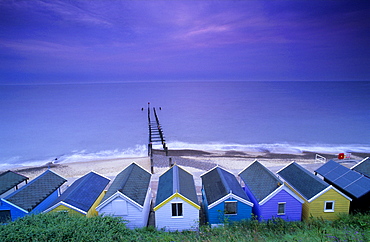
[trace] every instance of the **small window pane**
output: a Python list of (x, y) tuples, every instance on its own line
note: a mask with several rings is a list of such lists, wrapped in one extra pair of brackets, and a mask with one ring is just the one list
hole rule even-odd
[(0, 223), (5, 223), (11, 221), (11, 215), (10, 210), (0, 210)]
[(326, 210), (332, 210), (333, 208), (333, 203), (331, 202), (327, 202), (326, 205)]
[(174, 202), (172, 205), (172, 216), (177, 216), (177, 210), (176, 205)]
[(326, 201), (325, 204), (324, 211), (329, 212), (333, 212), (334, 210), (334, 202), (332, 201)]
[(183, 216), (183, 212), (182, 205), (184, 204), (180, 203), (177, 203), (178, 211), (178, 216)]
[(182, 203), (173, 203), (171, 204), (172, 208), (172, 216), (183, 216), (183, 208)]
[(279, 203), (278, 206), (278, 214), (285, 214), (285, 203)]
[(237, 202), (225, 202), (225, 209), (224, 207), (225, 214), (237, 214)]

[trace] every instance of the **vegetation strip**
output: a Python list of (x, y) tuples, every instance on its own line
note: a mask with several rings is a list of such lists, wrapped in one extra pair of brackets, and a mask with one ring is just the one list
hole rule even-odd
[(279, 219), (261, 223), (255, 220), (251, 220), (232, 223), (225, 222), (224, 226), (212, 228), (208, 226), (202, 226), (199, 231), (167, 232), (150, 227), (131, 230), (126, 227), (124, 221), (118, 218), (97, 216), (90, 218), (70, 215), (66, 213), (59, 212), (26, 216), (8, 224), (0, 225), (0, 233), (1, 241), (106, 241), (370, 241), (370, 213), (350, 215), (344, 215), (339, 219), (335, 221), (329, 221), (313, 218), (306, 222), (288, 222)]

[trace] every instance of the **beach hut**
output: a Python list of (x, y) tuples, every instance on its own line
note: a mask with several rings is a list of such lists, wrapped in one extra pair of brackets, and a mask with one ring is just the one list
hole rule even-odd
[(126, 227), (131, 228), (143, 227), (147, 226), (152, 195), (150, 186), (151, 174), (143, 168), (135, 163), (132, 163), (117, 175), (100, 203), (96, 209), (100, 215), (107, 215), (117, 217), (121, 217), (127, 222)]
[(337, 220), (339, 214), (348, 214), (350, 205), (351, 198), (347, 196), (334, 187), (330, 185), (301, 166), (295, 162), (294, 161), (279, 171), (277, 173), (293, 191), (303, 199), (304, 203), (302, 209), (302, 219), (307, 220), (311, 217), (320, 217), (327, 220)]
[(304, 201), (281, 181), (276, 175), (256, 160), (249, 166), (239, 173), (239, 178), (240, 176), (243, 185), (244, 182), (244, 190), (254, 205), (252, 211), (259, 221), (267, 220), (276, 218), (280, 218), (289, 221), (301, 221), (302, 205)]
[[(13, 192), (17, 190), (20, 185), (28, 184), (26, 183), (29, 178), (18, 173), (9, 170), (0, 174), (0, 198), (3, 198), (9, 195)], [(1, 213), (0, 216), (1, 218)]]
[(67, 188), (58, 199), (53, 202), (53, 204), (44, 211), (45, 213), (50, 212), (62, 212), (60, 211), (71, 213), (89, 217), (94, 216), (98, 214), (95, 209), (102, 199), (104, 195), (104, 190), (110, 181), (110, 179), (100, 175), (92, 171), (81, 177), (72, 183), (72, 185)]
[(228, 221), (238, 221), (251, 218), (253, 204), (242, 188), (235, 176), (231, 173), (217, 166), (207, 172), (201, 176), (202, 182), (202, 199), (207, 222), (212, 226), (215, 225), (222, 224)]
[(199, 226), (199, 212), (200, 208), (196, 192), (194, 180), (192, 175), (177, 165), (175, 164), (159, 177), (158, 188), (156, 196), (156, 200), (154, 209), (155, 215), (155, 221), (157, 229), (163, 229), (167, 231), (197, 230)]
[(370, 158), (368, 157), (367, 157), (360, 162), (352, 167), (351, 166), (351, 170), (353, 170), (366, 176), (370, 178)]
[(10, 217), (13, 221), (18, 218), (24, 216), (28, 214), (33, 214), (40, 213), (51, 205), (53, 201), (57, 199), (60, 194), (60, 188), (62, 184), (67, 180), (50, 170), (48, 170), (43, 173), (28, 183), (6, 197), (1, 199), (0, 210), (4, 217), (5, 216)]
[(340, 164), (332, 160), (331, 160), (315, 170), (315, 174), (316, 173), (323, 177), (326, 182), (332, 185), (352, 199), (350, 207), (350, 212), (362, 212), (370, 210), (370, 179), (362, 174), (343, 166)]

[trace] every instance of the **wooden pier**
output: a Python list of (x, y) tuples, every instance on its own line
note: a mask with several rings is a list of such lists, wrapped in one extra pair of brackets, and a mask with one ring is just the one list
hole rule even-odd
[(153, 144), (159, 144), (159, 142), (162, 146), (167, 156), (168, 154), (168, 149), (166, 145), (165, 138), (163, 132), (155, 107), (153, 107), (153, 111), (154, 119), (153, 121), (152, 116), (150, 105), (150, 103), (148, 103), (148, 120), (149, 132), (148, 153), (149, 158), (150, 156), (151, 162), (151, 171), (153, 174)]

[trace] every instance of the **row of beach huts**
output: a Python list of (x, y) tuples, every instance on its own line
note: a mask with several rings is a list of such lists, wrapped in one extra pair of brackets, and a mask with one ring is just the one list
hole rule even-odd
[(67, 180), (49, 169), (28, 183), (27, 177), (15, 172), (9, 171), (0, 174), (0, 223), (6, 223), (30, 214), (54, 212), (66, 212), (90, 217), (98, 215), (120, 217), (127, 221), (127, 228), (147, 227), (149, 215), (154, 214), (156, 227), (167, 231), (198, 230), (201, 211), (205, 216), (206, 222), (211, 225), (218, 225), (228, 222), (251, 219), (262, 221), (279, 218), (289, 221), (307, 220), (311, 217), (319, 217), (329, 220), (336, 220), (340, 214), (358, 211), (368, 211), (370, 206), (370, 159), (366, 158), (352, 168), (348, 168), (332, 160), (324, 164), (312, 173), (294, 161), (274, 174), (257, 160), (236, 175), (218, 166), (201, 175), (202, 186), (201, 193), (197, 195), (193, 175), (180, 166), (175, 164), (159, 177), (155, 199), (153, 199), (150, 183), (153, 175), (137, 164), (133, 163), (120, 172), (112, 182), (107, 178), (92, 171), (76, 180), (61, 193), (61, 187)]

